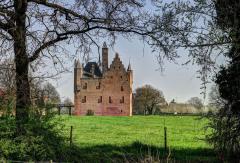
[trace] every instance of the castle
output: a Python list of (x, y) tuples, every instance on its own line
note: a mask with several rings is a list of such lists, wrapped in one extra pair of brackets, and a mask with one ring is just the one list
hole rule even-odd
[(89, 62), (84, 66), (77, 60), (74, 65), (74, 97), (75, 115), (87, 115), (88, 113), (92, 113), (95, 115), (100, 115), (123, 116), (132, 116), (132, 94), (133, 74), (130, 63), (126, 70), (119, 57), (117, 52), (109, 68), (108, 63), (108, 48), (105, 41), (102, 48), (102, 63)]

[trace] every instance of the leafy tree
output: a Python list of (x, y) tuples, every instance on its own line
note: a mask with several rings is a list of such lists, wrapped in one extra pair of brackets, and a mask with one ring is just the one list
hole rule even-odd
[(198, 97), (193, 97), (189, 99), (187, 103), (192, 105), (196, 108), (200, 110), (201, 108), (202, 110), (203, 104), (202, 100)]
[(137, 88), (135, 91), (136, 92), (134, 98), (134, 104), (133, 109), (134, 107), (134, 112), (138, 113), (139, 114), (150, 114), (150, 115), (155, 113), (156, 109), (159, 109), (159, 105), (165, 103), (165, 99), (163, 95), (162, 91), (159, 90), (149, 85), (145, 85), (145, 86)]
[(228, 65), (224, 66), (221, 66), (220, 70), (216, 76), (216, 82), (218, 86), (218, 90), (220, 95), (224, 102), (223, 105), (220, 105), (220, 108), (216, 115), (210, 116), (211, 122), (211, 127), (215, 130), (209, 137), (209, 141), (214, 145), (216, 149), (222, 153), (222, 155), (227, 156), (232, 159), (239, 159), (240, 147), (240, 135), (239, 137), (240, 129), (240, 108), (239, 110), (240, 102), (240, 83), (239, 81), (240, 77), (240, 73), (239, 69), (240, 65), (240, 16), (239, 18), (240, 10), (240, 1), (228, 0), (230, 1), (218, 0), (215, 3), (215, 7), (217, 14), (217, 25), (224, 31), (228, 31), (228, 36), (231, 40), (231, 45), (230, 49), (226, 54), (229, 59)]

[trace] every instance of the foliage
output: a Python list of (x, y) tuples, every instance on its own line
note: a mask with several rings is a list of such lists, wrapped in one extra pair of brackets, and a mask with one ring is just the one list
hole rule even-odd
[(187, 103), (192, 105), (198, 109), (200, 110), (201, 108), (202, 110), (203, 104), (202, 100), (198, 97), (193, 97), (189, 99)]
[(136, 92), (134, 96), (133, 108), (135, 113), (140, 114), (154, 114), (154, 113), (157, 109), (159, 112), (160, 108), (160, 105), (165, 103), (165, 99), (163, 93), (155, 88), (149, 85), (145, 85), (145, 86), (137, 88), (135, 91)]
[(213, 107), (215, 111), (217, 111), (221, 108), (224, 107), (225, 102), (221, 97), (219, 92), (218, 87), (217, 85), (213, 85), (211, 88), (208, 97), (209, 95), (209, 104), (212, 109)]
[(68, 158), (65, 154), (66, 146), (66, 140), (65, 133), (63, 133), (63, 124), (61, 119), (54, 117), (52, 113), (45, 116), (40, 115), (36, 110), (34, 107), (34, 113), (30, 113), (29, 122), (25, 124), (26, 135), (19, 135), (16, 131), (16, 119), (12, 116), (0, 116), (0, 158), (3, 158), (11, 160), (16, 160), (27, 161), (32, 160), (36, 161), (47, 160), (65, 160)]
[(224, 100), (224, 104), (220, 107), (218, 112), (210, 117), (211, 121), (210, 126), (213, 130), (213, 134), (209, 135), (208, 139), (220, 153), (224, 157), (228, 157), (232, 159), (239, 159), (240, 147), (240, 111), (239, 107), (240, 105), (240, 81), (239, 83), (240, 75), (239, 67), (240, 65), (240, 57), (239, 59), (240, 51), (240, 20), (238, 16), (240, 9), (240, 1), (234, 1), (232, 0), (228, 1), (218, 0), (214, 3), (216, 4), (217, 20), (217, 25), (224, 31), (228, 31), (228, 37), (232, 40), (231, 45), (231, 49), (226, 54), (229, 59), (228, 65), (221, 67), (216, 77), (216, 83), (218, 86), (220, 97)]

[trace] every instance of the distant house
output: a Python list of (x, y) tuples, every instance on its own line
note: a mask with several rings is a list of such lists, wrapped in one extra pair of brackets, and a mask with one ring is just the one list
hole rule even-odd
[(182, 103), (170, 102), (169, 105), (161, 109), (161, 112), (166, 113), (172, 113), (177, 114), (175, 113), (191, 114), (195, 114), (200, 113), (203, 111), (200, 109), (198, 109), (192, 105), (184, 103)]

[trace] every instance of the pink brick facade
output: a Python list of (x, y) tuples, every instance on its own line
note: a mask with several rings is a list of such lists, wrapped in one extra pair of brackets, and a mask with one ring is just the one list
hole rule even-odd
[(90, 111), (94, 113), (94, 115), (123, 116), (132, 116), (132, 95), (133, 73), (129, 64), (127, 71), (125, 68), (120, 59), (117, 53), (110, 66), (108, 66), (108, 49), (105, 43), (102, 50), (102, 61), (101, 66), (94, 62), (90, 62), (85, 65), (85, 67), (78, 61), (75, 62), (74, 75), (74, 95), (75, 115), (86, 115)]

